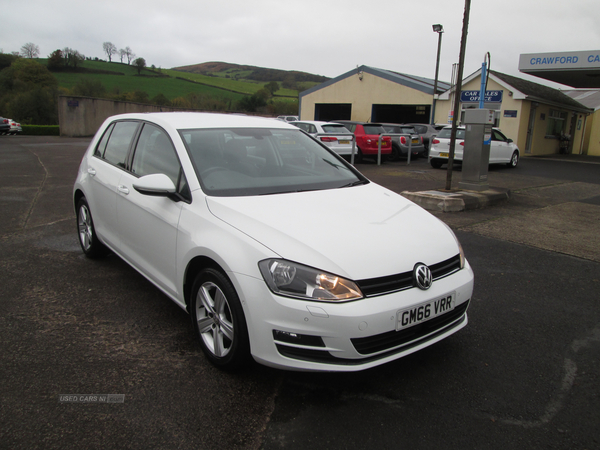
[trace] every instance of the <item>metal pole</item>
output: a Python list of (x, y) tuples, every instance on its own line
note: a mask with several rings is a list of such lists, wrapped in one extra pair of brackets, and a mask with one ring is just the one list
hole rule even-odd
[(452, 178), (452, 168), (454, 159), (456, 138), (457, 124), (459, 114), (462, 83), (466, 45), (471, 0), (465, 0), (465, 8), (463, 22), (463, 26), (460, 50), (458, 72), (454, 95), (454, 108), (452, 122), (448, 163), (446, 185), (446, 189), (447, 191), (451, 190)]
[(438, 42), (437, 57), (435, 74), (433, 94), (433, 98), (431, 115), (430, 124), (435, 124), (435, 116), (436, 100), (438, 80), (440, 58), (441, 48), (442, 37), (443, 31), (439, 31), (438, 34)]
[(382, 139), (383, 135), (379, 135), (378, 144), (378, 153), (377, 164), (378, 166), (381, 165), (381, 149)]

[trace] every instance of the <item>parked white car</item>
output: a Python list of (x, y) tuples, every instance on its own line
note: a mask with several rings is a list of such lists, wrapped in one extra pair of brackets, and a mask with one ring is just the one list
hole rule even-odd
[[(505, 164), (513, 168), (517, 166), (520, 155), (519, 149), (513, 141), (505, 136), (500, 130), (493, 128), (492, 130), (490, 150), (490, 164)], [(446, 127), (440, 131), (438, 135), (432, 140), (432, 144), (429, 153), (429, 161), (432, 167), (439, 168), (448, 162), (451, 132), (452, 127)], [(462, 163), (464, 146), (465, 132), (465, 126), (457, 127), (456, 136), (454, 161), (457, 163)]]
[(340, 155), (347, 156), (351, 156), (352, 152), (352, 147), (353, 133), (346, 128), (343, 124), (320, 121), (297, 121), (289, 123), (301, 129), (315, 138), (322, 142)]
[(9, 120), (10, 128), (8, 134), (16, 135), (22, 132), (22, 128), (20, 123), (18, 123), (11, 119), (7, 119)]
[[(109, 117), (98, 130), (82, 160), (74, 185), (73, 196), (79, 241), (84, 254), (92, 259), (112, 250), (189, 313), (204, 354), (216, 366), (226, 369), (237, 368), (252, 359), (277, 368), (320, 371), (357, 371), (392, 361), (446, 338), (467, 325), (467, 310), (473, 291), (473, 273), (453, 232), (441, 221), (403, 197), (369, 181), (342, 158), (294, 126), (276, 120), (236, 115), (197, 113), (140, 113)], [(96, 270), (84, 264), (82, 270)]]

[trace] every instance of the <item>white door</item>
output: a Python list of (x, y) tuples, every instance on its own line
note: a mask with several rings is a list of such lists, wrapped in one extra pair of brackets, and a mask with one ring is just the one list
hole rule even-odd
[(136, 146), (130, 173), (124, 172), (119, 182), (117, 201), (117, 217), (121, 234), (121, 248), (126, 255), (128, 261), (172, 296), (177, 296), (176, 281), (176, 250), (178, 227), (183, 202), (162, 196), (151, 196), (142, 194), (133, 187), (134, 182), (141, 176), (157, 173), (166, 174), (177, 186), (181, 168), (173, 146), (166, 132), (161, 128), (145, 123)]

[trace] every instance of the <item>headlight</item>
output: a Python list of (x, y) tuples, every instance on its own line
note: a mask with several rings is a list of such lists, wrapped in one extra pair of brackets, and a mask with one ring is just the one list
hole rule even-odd
[(459, 249), (460, 261), (460, 269), (463, 269), (465, 265), (465, 258), (464, 251), (460, 242), (451, 228), (446, 223), (442, 222), (443, 224), (449, 231), (454, 238)]
[(270, 259), (259, 262), (259, 267), (265, 281), (271, 290), (276, 294), (307, 300), (333, 302), (341, 302), (359, 299), (363, 297), (362, 293), (355, 283), (344, 278), (303, 265), (285, 260), (277, 259)]

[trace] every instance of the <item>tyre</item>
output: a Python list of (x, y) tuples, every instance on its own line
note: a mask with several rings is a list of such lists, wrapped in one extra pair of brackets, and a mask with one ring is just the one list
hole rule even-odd
[(392, 142), (392, 151), (388, 158), (390, 162), (391, 161), (397, 161), (400, 159), (401, 151), (398, 145), (394, 142)]
[(513, 168), (517, 166), (518, 164), (519, 159), (519, 155), (518, 151), (514, 151), (514, 152), (509, 163), (507, 163), (507, 165), (508, 167)]
[(107, 252), (107, 248), (99, 240), (96, 233), (90, 209), (85, 197), (82, 197), (77, 204), (77, 212), (76, 216), (77, 222), (78, 239), (83, 252), (88, 258), (96, 258), (105, 255)]
[(443, 162), (439, 160), (432, 159), (430, 162), (430, 164), (433, 168), (438, 169), (442, 167)]
[(246, 365), (250, 360), (250, 348), (246, 321), (240, 301), (233, 285), (223, 273), (213, 268), (208, 268), (199, 272), (194, 281), (191, 294), (190, 311), (194, 328), (199, 337), (202, 350), (211, 363), (222, 369), (233, 370)]
[(354, 156), (354, 163), (361, 163), (363, 159), (363, 154), (359, 147), (357, 145), (356, 150), (356, 152)]

